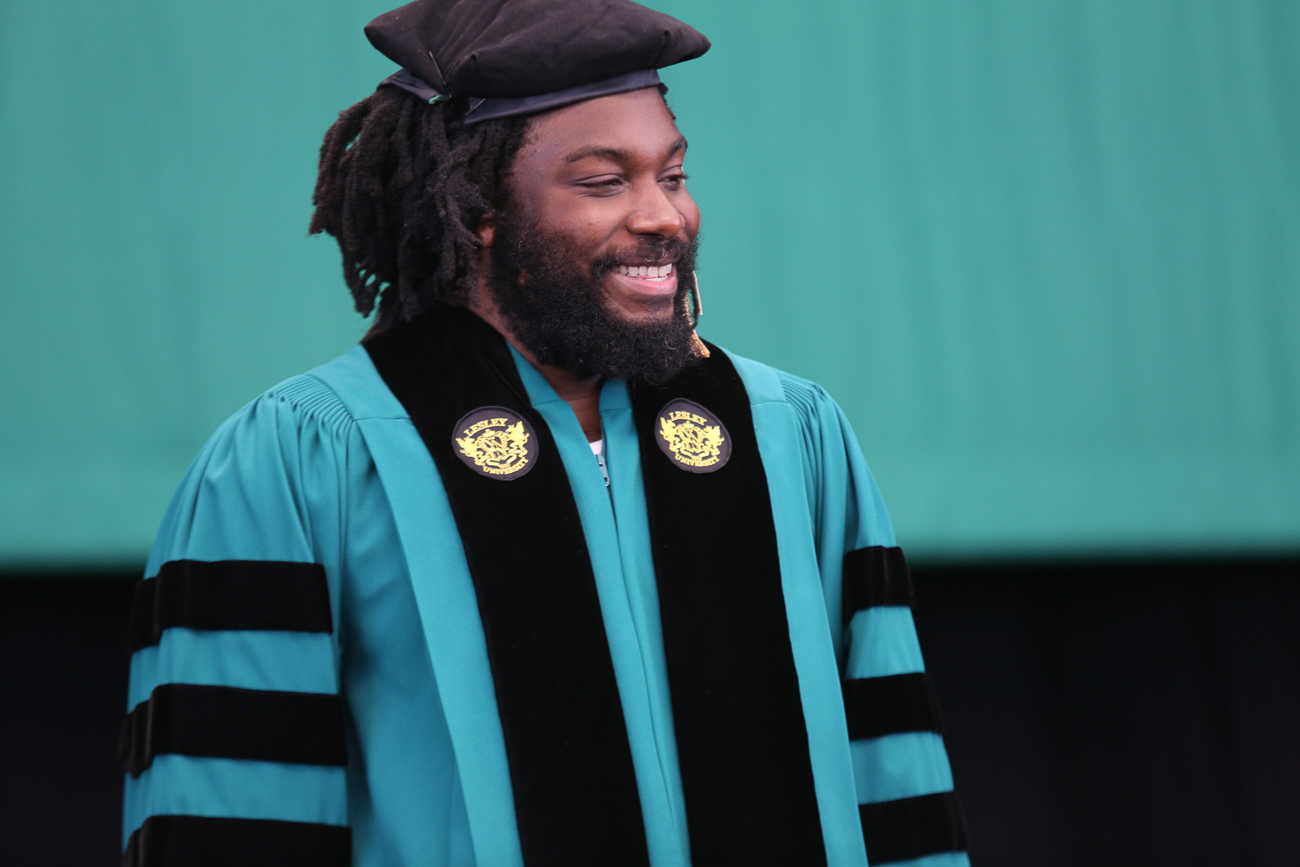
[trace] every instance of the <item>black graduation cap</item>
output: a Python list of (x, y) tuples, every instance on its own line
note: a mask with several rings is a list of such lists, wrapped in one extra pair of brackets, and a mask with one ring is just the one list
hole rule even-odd
[(416, 0), (372, 20), (365, 31), (373, 46), (404, 69), (385, 81), (431, 101), (462, 96), (471, 98), (467, 124), (496, 117), (535, 113), (593, 97), (659, 85), (657, 69), (701, 56), (711, 47), (707, 37), (682, 22), (629, 0)]

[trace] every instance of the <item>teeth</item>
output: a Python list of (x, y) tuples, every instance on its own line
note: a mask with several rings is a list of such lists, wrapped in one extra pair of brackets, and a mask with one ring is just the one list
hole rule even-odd
[(619, 274), (646, 279), (666, 279), (672, 272), (674, 266), (670, 263), (662, 266), (641, 266), (617, 265), (616, 270)]

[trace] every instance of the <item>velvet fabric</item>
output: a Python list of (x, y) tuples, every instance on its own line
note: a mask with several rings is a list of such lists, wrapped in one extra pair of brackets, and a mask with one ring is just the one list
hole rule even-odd
[[(477, 595), (505, 740), (524, 862), (529, 865), (650, 863), (629, 744), (586, 542), (569, 482), (549, 427), (530, 404), (503, 337), (476, 316), (459, 308), (440, 306), (365, 343), (365, 347), (387, 386), (409, 413), (442, 477)], [(458, 419), (481, 406), (500, 406), (527, 420), (534, 433), (531, 472), (509, 480), (489, 478), (468, 468), (456, 454), (454, 439)]]
[(960, 803), (954, 791), (939, 793), (863, 805), (859, 807), (866, 844), (873, 865), (910, 860), (944, 852), (963, 851), (967, 846), (967, 837)]
[(128, 714), (124, 724), (119, 747), (120, 756), (129, 774), (138, 776), (150, 767), (157, 755), (170, 754), (344, 767), (347, 763), (343, 702), (339, 695), (246, 689), (232, 687), (175, 683), (156, 686), (148, 700), (141, 703)]
[(929, 674), (925, 672), (910, 673), (846, 680), (844, 684), (844, 696), (850, 740), (870, 738), (911, 731), (943, 732), (942, 720), (937, 697)]
[[(967, 841), (964, 819), (940, 740), (943, 724), (937, 696), (929, 673), (923, 670), (918, 647), (912, 660), (904, 653), (885, 664), (849, 659), (850, 677), (842, 683), (847, 726), (857, 759), (867, 776), (859, 781), (859, 811), (866, 847), (872, 865), (917, 859), (941, 853), (954, 853), (965, 864)], [(842, 612), (844, 622), (866, 625), (874, 615), (880, 628), (903, 615), (910, 632), (913, 584), (904, 554), (898, 546), (873, 545), (851, 550), (843, 558)], [(903, 789), (891, 784), (889, 771), (896, 752), (919, 754), (927, 743), (936, 749), (928, 774), (913, 774)], [(899, 672), (896, 666), (913, 664), (916, 670)], [(950, 791), (926, 791), (927, 786), (942, 787)], [(920, 787), (922, 794), (899, 797)]]
[(337, 825), (269, 820), (224, 818), (181, 815), (150, 816), (131, 836), (122, 860), (123, 867), (306, 867), (350, 867), (352, 860), (351, 829)]
[[(710, 345), (710, 357), (687, 369), (662, 388), (637, 387), (632, 390), (633, 415), (638, 433), (663, 634), (694, 867), (732, 865), (825, 864), (826, 857), (798, 683), (790, 641), (775, 528), (767, 480), (759, 450), (747, 391), (727, 354)], [(724, 424), (730, 439), (730, 459), (713, 473), (687, 472), (656, 444), (661, 409), (676, 400), (692, 401)]]
[(876, 606), (909, 606), (913, 604), (914, 594), (909, 571), (902, 549), (896, 546), (880, 546), (876, 545), (853, 550), (844, 555), (842, 616), (845, 623), (849, 622), (857, 611)]
[[(502, 337), (476, 317), (458, 308), (440, 307), (365, 344), (384, 381), (410, 414), (443, 477), (478, 597), (504, 729), (521, 835), (527, 863), (573, 863), (577, 845), (606, 860), (632, 840), (644, 847), (635, 789), (629, 760), (622, 775), (627, 740), (588, 554), (568, 478), (545, 420), (530, 405)], [(819, 863), (826, 859), (785, 608), (773, 518), (746, 390), (726, 354), (717, 349), (712, 359), (688, 369), (663, 388), (635, 388), (631, 402), (641, 445), (647, 506), (693, 865)], [(527, 420), (536, 437), (533, 472), (508, 482), (468, 470), (453, 449), (457, 420), (481, 406), (500, 406)], [(685, 473), (654, 444), (660, 409), (675, 400), (692, 400), (726, 424), (731, 459), (715, 473)]]
[(332, 625), (328, 585), (323, 565), (311, 563), (241, 560), (214, 561), (177, 560), (164, 563), (155, 576), (143, 580), (135, 589), (128, 635), (131, 652), (158, 644), (164, 630), (177, 627), (204, 631), (241, 630), (331, 633)]
[(638, 71), (657, 69), (701, 56), (711, 47), (704, 35), (672, 17), (627, 0), (570, 0), (562, 5), (546, 0), (417, 0), (375, 18), (364, 28), (369, 41), (384, 55), (443, 94), (453, 97), (521, 98), (556, 92)]

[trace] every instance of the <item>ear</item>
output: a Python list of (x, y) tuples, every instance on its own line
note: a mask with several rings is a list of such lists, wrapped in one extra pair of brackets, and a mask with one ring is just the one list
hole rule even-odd
[(476, 234), (479, 240), (481, 248), (490, 248), (494, 243), (497, 215), (492, 211), (488, 211), (481, 217), (476, 230)]

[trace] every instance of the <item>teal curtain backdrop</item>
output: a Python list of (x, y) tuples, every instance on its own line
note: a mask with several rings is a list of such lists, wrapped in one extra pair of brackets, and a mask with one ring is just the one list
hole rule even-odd
[[(664, 73), (690, 147), (691, 184), (704, 212), (704, 334), (718, 343), (823, 383), (847, 410), (890, 504), (901, 543), (918, 557), (934, 559), (1291, 551), (1300, 547), (1300, 4), (1289, 0), (980, 0), (673, 0), (656, 5), (704, 30), (716, 45), (707, 57)], [(4, 0), (0, 23), (0, 566), (78, 566), (139, 563), (176, 482), (204, 440), (225, 417), (273, 383), (346, 351), (365, 329), (350, 307), (331, 239), (306, 237), (317, 145), (338, 111), (367, 94), (393, 67), (367, 45), (360, 28), (393, 0)]]

